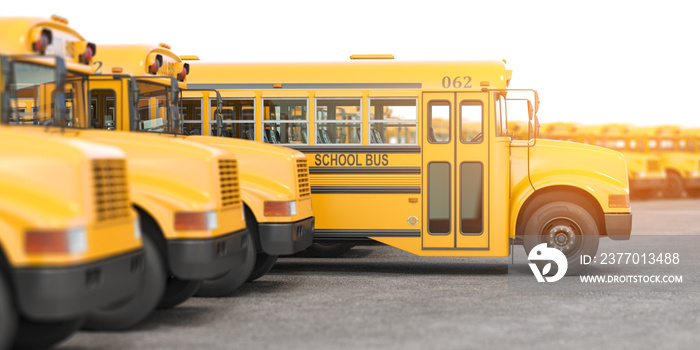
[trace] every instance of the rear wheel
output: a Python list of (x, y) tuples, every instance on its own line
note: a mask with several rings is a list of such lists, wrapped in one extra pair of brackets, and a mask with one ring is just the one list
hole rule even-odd
[(681, 197), (684, 190), (683, 180), (679, 174), (675, 172), (671, 171), (672, 172), (667, 172), (667, 175), (664, 187), (664, 192), (663, 190), (665, 196), (671, 198), (677, 198)]
[(152, 313), (161, 300), (164, 294), (166, 281), (166, 276), (164, 260), (155, 242), (149, 235), (153, 228), (148, 225), (141, 225), (144, 231), (143, 242), (145, 254), (145, 270), (142, 277), (141, 289), (134, 296), (91, 311), (86, 321), (85, 328), (96, 330), (120, 330), (133, 327)]
[(4, 277), (2, 272), (0, 270), (0, 349), (7, 349), (14, 339), (16, 334), (17, 324), (17, 316), (9, 286)]
[(355, 243), (334, 243), (316, 242), (306, 249), (312, 256), (322, 258), (335, 258), (345, 253), (355, 246)]
[(255, 246), (251, 237), (250, 233), (246, 231), (244, 238), (244, 246), (246, 246), (246, 254), (244, 263), (238, 266), (232, 266), (231, 270), (216, 278), (202, 281), (202, 283), (195, 295), (202, 297), (221, 297), (229, 295), (239, 288), (247, 281), (251, 274), (255, 265), (256, 253)]
[(66, 339), (76, 332), (83, 323), (83, 318), (62, 321), (44, 322), (38, 322), (20, 318), (17, 335), (15, 339), (14, 347), (21, 349), (37, 349), (50, 347)]
[(184, 280), (171, 276), (167, 280), (164, 294), (158, 306), (159, 309), (167, 309), (172, 308), (184, 302), (192, 296), (199, 288), (201, 284), (201, 280)]
[(558, 249), (566, 256), (568, 263), (566, 275), (578, 274), (586, 266), (581, 264), (580, 255), (595, 256), (599, 243), (599, 234), (597, 226), (591, 214), (584, 208), (574, 203), (562, 201), (557, 201), (542, 205), (532, 213), (528, 219), (525, 227), (523, 241), (525, 250), (527, 254), (536, 246), (542, 243), (547, 243), (547, 246)]

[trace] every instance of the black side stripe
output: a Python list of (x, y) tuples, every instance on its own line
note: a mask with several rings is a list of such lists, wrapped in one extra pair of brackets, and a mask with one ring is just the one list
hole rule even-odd
[(412, 230), (353, 230), (331, 229), (316, 229), (314, 232), (314, 238), (353, 238), (376, 237), (420, 237), (420, 229)]
[(311, 192), (317, 194), (420, 194), (422, 189), (418, 186), (311, 186)]

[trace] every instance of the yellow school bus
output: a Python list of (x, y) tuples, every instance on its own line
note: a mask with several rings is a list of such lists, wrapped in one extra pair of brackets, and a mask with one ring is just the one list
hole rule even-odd
[[(646, 197), (658, 195), (663, 190), (666, 183), (666, 175), (662, 166), (662, 162), (660, 157), (647, 151), (645, 147), (645, 135), (637, 132), (629, 125), (617, 124), (605, 124), (603, 125), (571, 125), (568, 132), (564, 131), (559, 124), (559, 135), (556, 127), (550, 135), (541, 135), (545, 138), (549, 138), (582, 142), (616, 150), (622, 153), (626, 161), (628, 172), (631, 196)], [(552, 129), (552, 125), (548, 125), (546, 129)]]
[(664, 195), (671, 198), (675, 198), (680, 197), (684, 194), (695, 197), (700, 196), (700, 154), (688, 151), (689, 144), (688, 139), (684, 137), (682, 129), (678, 126), (666, 125), (661, 126), (635, 128), (636, 131), (645, 135), (646, 139), (646, 144), (645, 146), (650, 153), (658, 155), (661, 159), (662, 166), (667, 176), (664, 191)]
[[(0, 25), (11, 27), (24, 27), (1, 39), (10, 43), (28, 42), (27, 33), (47, 33), (48, 38), (40, 56), (60, 56), (62, 64), (51, 67), (19, 55), (13, 64), (14, 79), (10, 93), (22, 105), (2, 122), (12, 124), (15, 128), (42, 134), (56, 134), (72, 139), (86, 140), (119, 147), (126, 155), (129, 167), (130, 203), (139, 214), (145, 250), (145, 271), (141, 291), (130, 301), (91, 310), (85, 327), (96, 329), (120, 329), (132, 327), (158, 307), (171, 307), (185, 300), (195, 292), (202, 280), (243, 270), (246, 261), (254, 252), (245, 227), (237, 176), (237, 160), (229, 152), (181, 140), (168, 140), (150, 135), (121, 133), (89, 129), (88, 76), (93, 71), (91, 59), (97, 48), (68, 26), (65, 20), (26, 19), (21, 22)], [(66, 99), (66, 117), (59, 119), (51, 118), (56, 86), (64, 87)], [(160, 101), (154, 101), (153, 108), (160, 112), (170, 107)], [(65, 81), (57, 82), (50, 77), (58, 73), (67, 75)], [(30, 46), (13, 48), (22, 55)]]
[[(252, 234), (258, 253), (255, 259), (255, 266), (248, 279), (253, 280), (265, 274), (273, 265), (279, 255), (292, 254), (304, 249), (312, 243), (314, 220), (312, 213), (307, 159), (302, 153), (286, 148), (238, 139), (208, 136), (225, 134), (229, 125), (220, 116), (217, 127), (214, 117), (202, 119), (210, 113), (230, 110), (226, 99), (218, 95), (216, 91), (186, 91), (186, 80), (190, 66), (185, 63), (166, 46), (128, 45), (102, 46), (90, 84), (95, 123), (105, 126), (110, 120), (114, 121), (114, 128), (123, 131), (140, 131), (160, 134), (165, 138), (182, 139), (234, 152), (238, 158), (241, 199), (245, 208), (248, 230)], [(232, 285), (224, 279), (205, 281), (197, 295), (212, 296), (230, 294)], [(157, 94), (174, 106), (180, 106), (179, 111), (168, 114), (154, 112), (149, 101)], [(114, 100), (119, 98), (117, 91), (122, 91), (125, 98), (129, 90), (134, 94), (132, 106), (123, 105), (129, 99), (123, 98), (121, 108), (115, 107)], [(179, 93), (184, 90), (182, 99)]]
[[(316, 220), (315, 240), (327, 242), (350, 242), (372, 239), (421, 256), (508, 256), (510, 236), (529, 251), (538, 244), (547, 243), (562, 250), (569, 259), (569, 273), (580, 271), (579, 255), (597, 252), (599, 236), (628, 240), (631, 228), (627, 171), (623, 156), (618, 152), (588, 145), (536, 139), (536, 113), (539, 101), (535, 90), (507, 90), (512, 73), (500, 61), (458, 62), (399, 62), (370, 54), (347, 62), (325, 63), (272, 63), (246, 64), (190, 62), (189, 88), (218, 90), (254, 112), (240, 112), (235, 120), (248, 125), (254, 140), (274, 142), (303, 151), (309, 159), (311, 192)], [(528, 116), (531, 131), (527, 141), (512, 140), (508, 122), (517, 114)]]
[(576, 123), (560, 122), (554, 122), (550, 123), (544, 123), (541, 125), (539, 137), (543, 139), (559, 140), (563, 141), (580, 142), (585, 142), (586, 136), (581, 133), (581, 125)]
[[(44, 348), (61, 341), (77, 330), (90, 310), (133, 298), (139, 291), (144, 275), (144, 256), (140, 227), (136, 214), (129, 206), (130, 198), (125, 154), (116, 148), (82, 141), (35, 134), (0, 124), (0, 347)], [(40, 57), (38, 52), (15, 57), (15, 47), (0, 41), (0, 102), (3, 122), (23, 111), (16, 90), (18, 85), (22, 84), (20, 62), (32, 61), (45, 66), (62, 65), (61, 58)], [(20, 32), (26, 33), (26, 19), (1, 19), (0, 26), (4, 38)], [(20, 45), (40, 52), (42, 41), (47, 41), (45, 32), (30, 33)], [(63, 113), (65, 104), (64, 92), (56, 88), (52, 115)], [(57, 72), (52, 81), (65, 81), (66, 77)]]

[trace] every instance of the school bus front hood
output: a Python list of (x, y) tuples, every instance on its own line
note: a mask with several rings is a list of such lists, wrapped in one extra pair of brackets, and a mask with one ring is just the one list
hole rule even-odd
[(620, 152), (596, 146), (565, 141), (545, 140), (538, 139), (535, 146), (529, 148), (528, 165), (530, 181), (535, 190), (551, 186), (574, 186), (588, 192), (598, 199), (605, 209), (607, 206), (607, 194), (629, 194), (627, 169), (624, 157)]
[(52, 137), (32, 132), (26, 132), (24, 127), (12, 127), (0, 126), (0, 190), (3, 194), (0, 198), (0, 213), (5, 220), (12, 218), (20, 229), (43, 228), (68, 228), (83, 225), (94, 220), (93, 202), (93, 160), (124, 160), (125, 154), (117, 148), (86, 142), (81, 140)]
[(240, 177), (242, 184), (259, 184), (276, 194), (277, 198), (270, 198), (267, 200), (294, 200), (298, 196), (296, 184), (297, 170), (297, 159), (307, 159), (301, 152), (285, 147), (247, 140), (231, 138), (203, 136), (187, 136), (186, 140), (216, 147), (224, 147), (235, 153), (239, 163)]
[(133, 187), (159, 199), (168, 201), (182, 210), (193, 211), (202, 211), (215, 210), (220, 200), (218, 159), (232, 157), (228, 152), (182, 140), (164, 138), (146, 133), (124, 132), (97, 130), (67, 129), (60, 132), (57, 128), (51, 132), (59, 132), (66, 136), (72, 136), (85, 140), (115, 146), (125, 152), (128, 162), (129, 178)]

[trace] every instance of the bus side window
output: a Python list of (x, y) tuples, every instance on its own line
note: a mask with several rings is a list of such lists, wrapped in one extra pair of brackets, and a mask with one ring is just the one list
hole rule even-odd
[(417, 99), (413, 98), (370, 98), (370, 118), (369, 122), (370, 130), (370, 137), (369, 144), (375, 144), (385, 143), (392, 144), (417, 144)]
[(263, 99), (263, 127), (265, 136), (264, 141), (269, 143), (292, 144), (305, 144), (308, 140), (303, 135), (308, 133), (307, 129), (308, 123), (308, 100), (305, 98), (291, 98), (287, 99)]
[(323, 98), (316, 100), (316, 123), (317, 143), (344, 144), (361, 144), (362, 122), (362, 112), (361, 99), (357, 98)]
[[(252, 99), (228, 99), (223, 99), (222, 104), (221, 116), (223, 123), (222, 135), (218, 136), (255, 140), (255, 101)], [(210, 123), (210, 135), (216, 136), (217, 128), (214, 111), (216, 110), (216, 99), (210, 99), (211, 108)]]

